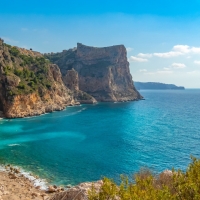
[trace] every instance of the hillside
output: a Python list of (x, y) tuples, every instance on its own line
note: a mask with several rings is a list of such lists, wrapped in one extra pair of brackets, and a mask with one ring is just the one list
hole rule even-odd
[(183, 90), (186, 89), (182, 86), (177, 86), (173, 84), (169, 84), (154, 82), (134, 82), (134, 84), (137, 90), (144, 90), (148, 89), (157, 90)]
[(0, 117), (4, 117), (11, 118), (33, 116), (56, 110), (61, 110), (65, 108), (69, 105), (92, 103), (96, 103), (97, 101), (112, 102), (129, 101), (138, 100), (143, 98), (135, 88), (133, 84), (132, 77), (130, 73), (125, 47), (121, 45), (99, 48), (86, 46), (78, 43), (76, 48), (64, 51), (60, 53), (42, 54), (38, 52), (17, 47), (6, 44), (1, 38), (0, 41)]
[(60, 71), (57, 65), (53, 64), (46, 60), (42, 54), (33, 51), (11, 46), (4, 43), (3, 40), (0, 40), (0, 106), (0, 110), (4, 112), (5, 117), (11, 118), (18, 117), (23, 117), (37, 115), (47, 112), (51, 112), (55, 110), (60, 110), (64, 109), (68, 105), (75, 104), (71, 91), (67, 88), (65, 86), (63, 83)]

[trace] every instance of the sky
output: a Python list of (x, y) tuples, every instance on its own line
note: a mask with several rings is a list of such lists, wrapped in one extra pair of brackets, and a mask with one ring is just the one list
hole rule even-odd
[(171, 83), (188, 88), (200, 88), (200, 0), (187, 0), (183, 1), (179, 0), (139, 0), (106, 0), (73, 0), (75, 1), (62, 0), (52, 1), (54, 0), (42, 1), (36, 0), (32, 1), (18, 0), (2, 1), (0, 4), (0, 36), (7, 43), (12, 45), (35, 50), (43, 53), (54, 52), (60, 52), (65, 49), (73, 48), (79, 42), (89, 46), (101, 47), (121, 44), (125, 45), (127, 52), (127, 56), (130, 63), (130, 70), (134, 81)]

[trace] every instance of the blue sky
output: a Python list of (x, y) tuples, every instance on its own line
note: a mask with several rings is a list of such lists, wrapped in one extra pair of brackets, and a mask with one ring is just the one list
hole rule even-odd
[(66, 49), (73, 48), (79, 42), (88, 45), (100, 47), (118, 44), (124, 44), (127, 48), (130, 65), (130, 70), (135, 81), (153, 81), (169, 83), (173, 83), (190, 88), (200, 88), (200, 0), (183, 1), (177, 0), (156, 0), (152, 1), (146, 0), (139, 0), (126, 1), (112, 0), (108, 1), (102, 0), (85, 1), (81, 0), (71, 1), (66, 0), (48, 1), (27, 1), (13, 0), (12, 3), (8, 1), (1, 2), (0, 11), (0, 36), (9, 44), (27, 48), (32, 48), (37, 51), (44, 52), (57, 52)]

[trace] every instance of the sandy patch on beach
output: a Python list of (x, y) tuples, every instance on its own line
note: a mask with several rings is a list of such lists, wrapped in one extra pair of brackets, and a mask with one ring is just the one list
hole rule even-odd
[(2, 171), (1, 173), (0, 171), (0, 200), (32, 200), (30, 199), (39, 200), (47, 200), (52, 195), (42, 190), (41, 191), (39, 187), (35, 187), (32, 182), (19, 173), (19, 175), (17, 174), (15, 175), (14, 173), (6, 172)]

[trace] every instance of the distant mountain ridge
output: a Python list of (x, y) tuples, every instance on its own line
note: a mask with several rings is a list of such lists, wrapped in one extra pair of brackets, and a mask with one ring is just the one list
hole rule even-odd
[(173, 84), (168, 84), (156, 82), (134, 82), (134, 84), (137, 90), (147, 89), (162, 90), (183, 90), (186, 89), (182, 86), (177, 86)]

